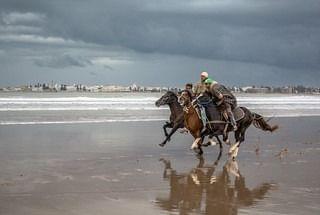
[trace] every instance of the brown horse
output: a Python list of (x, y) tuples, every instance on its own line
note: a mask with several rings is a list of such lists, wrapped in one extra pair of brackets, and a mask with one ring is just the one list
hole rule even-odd
[[(204, 136), (205, 136), (210, 134), (216, 136), (225, 134), (225, 128), (227, 132), (232, 131), (232, 126), (226, 122), (223, 122), (220, 117), (219, 120), (210, 119), (211, 123), (207, 123), (206, 128), (207, 129), (203, 129), (203, 124), (201, 118), (197, 112), (196, 107), (198, 100), (192, 101), (192, 96), (190, 92), (185, 90), (181, 94), (179, 99), (180, 103), (184, 108), (185, 125), (190, 131), (194, 135), (195, 140), (192, 146), (192, 149), (199, 149), (199, 154), (202, 154), (202, 150), (201, 147)], [(277, 125), (271, 126), (267, 123), (261, 115), (250, 112), (246, 107), (240, 107), (243, 112), (243, 117), (237, 120), (237, 125), (238, 129), (235, 131), (235, 135), (236, 143), (230, 147), (229, 153), (234, 160), (238, 154), (238, 150), (241, 144), (245, 139), (245, 134), (248, 127), (252, 124), (256, 127), (262, 130), (271, 132), (275, 131), (278, 127)], [(214, 111), (220, 116), (221, 114), (218, 110), (213, 108)], [(220, 143), (220, 148), (222, 147)]]
[(192, 150), (198, 151), (199, 156), (200, 155), (204, 153), (201, 147), (203, 139), (202, 136), (202, 131), (204, 127), (204, 126), (195, 107), (192, 102), (192, 98), (190, 92), (186, 90), (183, 90), (179, 98), (179, 102), (183, 107), (184, 119), (184, 123), (185, 127), (189, 130), (190, 133), (194, 138), (195, 139), (191, 147)]

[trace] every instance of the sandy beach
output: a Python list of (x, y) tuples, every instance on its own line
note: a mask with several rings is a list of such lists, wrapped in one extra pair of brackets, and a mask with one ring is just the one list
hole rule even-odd
[(202, 159), (197, 158), (190, 148), (192, 140), (191, 136), (177, 133), (164, 149), (158, 146), (163, 137), (161, 121), (151, 122), (121, 122), (90, 124), (24, 125), (0, 125), (0, 214), (69, 214), (231, 214), (320, 214), (320, 184), (319, 180), (320, 150), (320, 117), (296, 117), (294, 118), (275, 118), (271, 122), (281, 127), (275, 134), (265, 133), (253, 127), (249, 129), (246, 142), (242, 145), (236, 162), (228, 161), (226, 144), (219, 162), (217, 159), (219, 152), (218, 147), (211, 146), (205, 149), (205, 153)]

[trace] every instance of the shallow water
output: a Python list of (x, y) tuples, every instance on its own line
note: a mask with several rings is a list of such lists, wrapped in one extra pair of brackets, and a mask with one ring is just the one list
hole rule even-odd
[(33, 125), (12, 125), (0, 126), (0, 214), (144, 214), (292, 214), (320, 214), (320, 185), (319, 178), (320, 150), (319, 117), (301, 117), (299, 118), (277, 118), (270, 121), (279, 124), (280, 128), (275, 134), (264, 133), (254, 128), (250, 128), (245, 142), (240, 149), (237, 162), (228, 161), (226, 145), (219, 162), (217, 158), (219, 153), (218, 147), (205, 148), (203, 159), (197, 158), (189, 148), (192, 142), (190, 135), (176, 134), (164, 149), (157, 145), (163, 138), (161, 126), (163, 122), (124, 122), (91, 124)]

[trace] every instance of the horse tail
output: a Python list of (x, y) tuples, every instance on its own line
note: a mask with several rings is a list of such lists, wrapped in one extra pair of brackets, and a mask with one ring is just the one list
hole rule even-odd
[(255, 127), (265, 131), (269, 131), (272, 132), (278, 129), (279, 127), (278, 125), (274, 125), (274, 126), (269, 125), (265, 119), (260, 115), (256, 113), (252, 113), (253, 119), (253, 124)]

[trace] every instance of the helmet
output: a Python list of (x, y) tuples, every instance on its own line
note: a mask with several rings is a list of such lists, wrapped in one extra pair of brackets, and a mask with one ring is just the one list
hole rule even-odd
[(211, 78), (207, 78), (204, 82), (206, 84), (212, 84), (214, 82)]
[(204, 71), (204, 72), (201, 73), (201, 76), (208, 78), (208, 73)]

